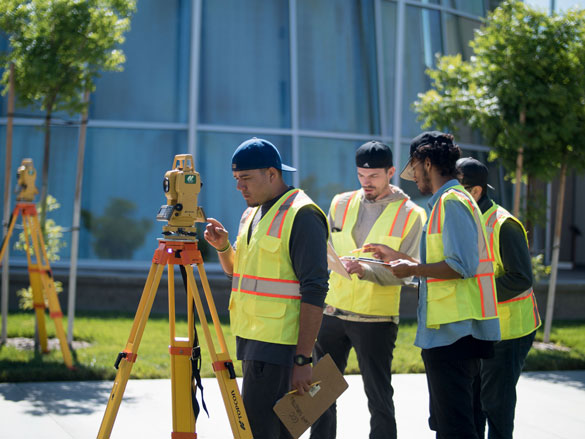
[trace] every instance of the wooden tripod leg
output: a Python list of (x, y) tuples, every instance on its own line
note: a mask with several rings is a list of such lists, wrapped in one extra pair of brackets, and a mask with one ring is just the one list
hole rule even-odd
[(148, 276), (138, 307), (130, 334), (124, 351), (119, 353), (115, 366), (118, 370), (101, 425), (97, 437), (99, 439), (109, 439), (113, 426), (130, 374), (133, 365), (136, 359), (139, 346), (156, 294), (165, 266), (160, 264), (152, 263)]
[(6, 234), (3, 239), (2, 244), (0, 248), (0, 265), (3, 263), (4, 257), (5, 252), (8, 247), (13, 230), (20, 210), (18, 206), (15, 207), (11, 216), (8, 229)]
[[(32, 297), (36, 320), (36, 326), (41, 352), (48, 353), (48, 341), (45, 318), (45, 303), (43, 291), (43, 284), (41, 278), (41, 273), (42, 267), (39, 258), (40, 253), (34, 238), (35, 234), (35, 226), (31, 216), (23, 213), (23, 228), (25, 239), (25, 251), (27, 258), (27, 264), (28, 268), (30, 285), (32, 290)], [(36, 263), (33, 263), (31, 256), (31, 250), (34, 254)]]
[(236, 379), (232, 361), (229, 355), (213, 299), (202, 263), (197, 264), (208, 307), (211, 313), (217, 337), (220, 344), (221, 351), (217, 354), (210, 332), (200, 295), (195, 282), (192, 265), (186, 266), (189, 289), (192, 293), (198, 314), (213, 364), (213, 368), (217, 378), (231, 428), (235, 439), (252, 439), (253, 437)]
[(188, 308), (188, 337), (176, 337), (175, 312), (174, 265), (169, 264), (168, 269), (169, 322), (170, 336), (169, 352), (171, 356), (171, 377), (172, 399), (172, 437), (196, 439), (196, 420), (193, 408), (192, 389), (192, 364), (191, 359), (194, 342), (193, 315), (193, 300), (188, 288), (187, 300)]
[(54, 322), (57, 336), (65, 364), (69, 369), (73, 369), (73, 362), (62, 320), (63, 315), (58, 298), (56, 288), (45, 247), (41, 229), (37, 216), (33, 216), (29, 219), (32, 223), (31, 236), (34, 250), (37, 262), (37, 266), (44, 295), (42, 299), (44, 304), (44, 299), (48, 301), (50, 316)]

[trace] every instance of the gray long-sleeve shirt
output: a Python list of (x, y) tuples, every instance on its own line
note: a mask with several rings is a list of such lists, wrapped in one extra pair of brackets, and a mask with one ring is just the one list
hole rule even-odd
[[(352, 235), (357, 248), (363, 246), (367, 237), (375, 223), (386, 208), (390, 203), (410, 198), (399, 188), (390, 184), (392, 191), (386, 196), (379, 200), (368, 200), (361, 193), (360, 205), (356, 222), (352, 231)], [(402, 285), (411, 281), (412, 278), (400, 279), (395, 277), (386, 267), (379, 265), (362, 264), (365, 272), (362, 280), (369, 281), (384, 286)], [(420, 240), (423, 225), (421, 220), (417, 220), (402, 241), (399, 249), (394, 249), (419, 260)], [(328, 306), (324, 313), (349, 320), (389, 320), (398, 321), (397, 315), (391, 318), (379, 316), (365, 316), (338, 309)], [(329, 223), (333, 224), (330, 211), (329, 213)]]

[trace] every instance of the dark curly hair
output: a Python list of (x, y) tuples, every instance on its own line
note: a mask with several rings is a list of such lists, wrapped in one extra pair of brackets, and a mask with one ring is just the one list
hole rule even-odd
[(441, 175), (446, 177), (457, 178), (458, 174), (456, 167), (456, 163), (461, 155), (461, 150), (459, 146), (453, 143), (453, 135), (449, 134), (445, 134), (442, 136), (447, 138), (446, 141), (436, 140), (431, 143), (419, 146), (412, 152), (412, 157), (423, 162), (426, 158), (430, 158), (431, 164), (438, 168)]

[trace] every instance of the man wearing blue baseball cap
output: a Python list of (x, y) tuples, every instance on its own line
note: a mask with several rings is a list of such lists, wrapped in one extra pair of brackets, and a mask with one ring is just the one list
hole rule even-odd
[(321, 322), (323, 305), (328, 287), (327, 254), (328, 226), (325, 214), (302, 190), (289, 187), (283, 180), (282, 171), (296, 171), (291, 167), (283, 164), (279, 152), (273, 144), (263, 139), (253, 138), (241, 143), (232, 156), (232, 170), (236, 185), (249, 207), (243, 213), (234, 248), (229, 242), (228, 233), (219, 221), (209, 218), (204, 237), (217, 251), (223, 269), (232, 279), (232, 289), (229, 306), (231, 327), (236, 339), (237, 358), (242, 361), (243, 379), (242, 397), (254, 438), (259, 439), (287, 438), (292, 437), (272, 410), (274, 404), (292, 388), (301, 395), (310, 388), (312, 376), (312, 350)]

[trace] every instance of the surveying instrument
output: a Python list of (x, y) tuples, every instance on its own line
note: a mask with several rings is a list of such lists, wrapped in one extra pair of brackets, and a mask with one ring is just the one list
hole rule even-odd
[[(36, 173), (32, 159), (25, 157), (17, 171), (17, 203), (11, 215), (7, 232), (2, 242), (0, 253), (0, 265), (3, 260), (5, 251), (8, 247), (18, 216), (22, 215), (25, 244), (30, 284), (32, 289), (33, 305), (35, 311), (38, 337), (41, 351), (45, 353), (49, 352), (45, 318), (45, 300), (49, 307), (49, 315), (53, 320), (65, 364), (69, 369), (73, 369), (72, 356), (66, 339), (66, 335), (62, 321), (63, 316), (47, 254), (35, 204), (32, 202), (38, 191), (35, 185)], [(34, 255), (34, 263), (30, 253)]]
[[(168, 265), (168, 289), (170, 340), (173, 429), (171, 439), (197, 439), (195, 425), (199, 409), (196, 397), (196, 387), (200, 387), (199, 378), (200, 350), (194, 324), (193, 307), (194, 303), (203, 330), (234, 438), (239, 439), (252, 439), (252, 434), (237, 383), (233, 363), (229, 355), (203, 264), (203, 260), (198, 245), (194, 223), (207, 221), (203, 209), (197, 205), (197, 198), (201, 188), (201, 181), (198, 173), (194, 170), (193, 159), (190, 154), (175, 155), (172, 170), (166, 172), (162, 184), (168, 204), (161, 206), (156, 219), (167, 222), (162, 231), (164, 238), (158, 238), (159, 244), (154, 254), (151, 266), (125, 349), (119, 353), (115, 365), (118, 370), (98, 435), (98, 439), (109, 439), (133, 364), (136, 360), (139, 346), (164, 269)], [(175, 330), (174, 265), (179, 265), (187, 291), (187, 315), (188, 337), (176, 337)], [(193, 274), (193, 264), (197, 266), (200, 279), (221, 350), (216, 351), (211, 335), (202, 301)]]

